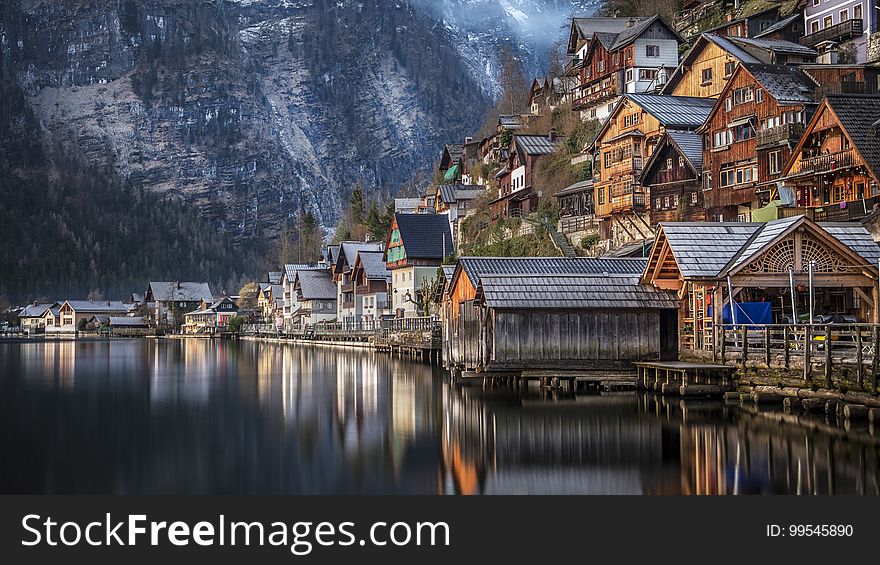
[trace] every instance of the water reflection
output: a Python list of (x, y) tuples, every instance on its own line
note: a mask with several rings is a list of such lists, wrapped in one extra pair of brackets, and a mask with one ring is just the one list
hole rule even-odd
[(880, 441), (867, 424), (848, 430), (834, 422), (814, 417), (801, 421), (778, 412), (752, 413), (716, 402), (669, 400), (643, 393), (549, 397), (539, 391), (520, 393), (454, 386), (434, 367), (374, 352), (251, 342), (225, 342), (194, 339), (42, 342), (0, 342), (0, 435), (4, 457), (0, 458), (0, 491), (40, 493), (418, 493), (635, 493), (658, 494), (833, 493), (878, 494), (880, 487)]

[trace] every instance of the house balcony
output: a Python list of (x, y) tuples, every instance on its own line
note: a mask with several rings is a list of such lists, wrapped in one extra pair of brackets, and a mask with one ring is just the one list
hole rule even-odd
[(611, 212), (620, 212), (632, 210), (641, 211), (645, 210), (646, 206), (646, 196), (643, 188), (639, 185), (634, 184), (624, 188), (613, 188), (611, 194)]
[(582, 58), (578, 57), (574, 57), (565, 64), (564, 68), (564, 72), (565, 76), (577, 76), (578, 72), (582, 67), (584, 62)]
[(353, 283), (348, 283), (341, 286), (341, 292), (344, 293), (352, 293), (354, 290), (355, 284)]
[(620, 93), (616, 84), (612, 84), (607, 87), (591, 93), (585, 94), (575, 99), (572, 106), (575, 110), (587, 108), (589, 107), (617, 97)]
[(776, 146), (796, 143), (804, 133), (806, 127), (801, 123), (789, 123), (762, 130), (756, 131), (756, 146), (758, 149)]
[(814, 157), (802, 158), (799, 164), (798, 173), (804, 173), (823, 174), (854, 166), (856, 162), (855, 150), (851, 148), (842, 151), (819, 155)]
[(851, 19), (818, 31), (818, 32), (805, 35), (799, 39), (800, 44), (809, 47), (815, 47), (823, 42), (832, 41), (837, 43), (857, 37), (864, 33), (863, 19)]
[(354, 300), (350, 300), (352, 301), (344, 301), (341, 306), (345, 309), (352, 309), (356, 306)]
[(558, 231), (564, 234), (570, 234), (574, 233), (598, 230), (598, 220), (593, 214), (586, 215), (561, 217), (559, 222)]

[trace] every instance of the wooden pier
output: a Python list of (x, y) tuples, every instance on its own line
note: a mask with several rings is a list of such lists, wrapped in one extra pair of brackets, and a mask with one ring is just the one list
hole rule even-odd
[(515, 389), (528, 389), (531, 385), (547, 390), (564, 392), (630, 390), (636, 387), (636, 375), (634, 371), (593, 370), (577, 371), (537, 370), (481, 372), (465, 371), (452, 368), (453, 378), (458, 383), (479, 385), (485, 388), (507, 387)]
[(642, 389), (653, 390), (663, 394), (687, 396), (719, 396), (727, 392), (735, 390), (736, 384), (732, 378), (737, 368), (724, 365), (675, 361), (643, 361), (634, 363), (637, 375), (636, 386)]

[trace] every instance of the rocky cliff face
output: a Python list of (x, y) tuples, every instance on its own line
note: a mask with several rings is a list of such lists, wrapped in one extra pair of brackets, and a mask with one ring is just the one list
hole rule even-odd
[[(512, 43), (532, 70), (538, 66), (528, 20), (545, 10), (551, 20), (563, 20), (573, 3), (556, 0), (403, 1), (363, 0), (254, 0), (189, 2), (180, 0), (46, 1), (8, 0), (0, 3), (0, 70), (6, 94), (18, 89), (40, 125), (24, 135), (41, 136), (47, 148), (60, 139), (78, 149), (93, 166), (153, 192), (178, 195), (234, 240), (270, 236), (291, 216), (306, 208), (328, 228), (336, 221), (351, 185), (360, 181), (368, 190), (390, 192), (432, 163), (441, 143), (462, 138), (477, 126), (495, 91), (493, 58), (500, 42)], [(22, 142), (9, 131), (0, 133), (0, 168), (13, 167), (2, 159), (10, 145)]]

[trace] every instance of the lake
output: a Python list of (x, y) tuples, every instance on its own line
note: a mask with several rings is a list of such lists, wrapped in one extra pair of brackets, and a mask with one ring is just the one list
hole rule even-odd
[(0, 340), (0, 493), (144, 494), (686, 494), (789, 493), (880, 494), (880, 433), (864, 423), (849, 428), (824, 416), (787, 417), (777, 409), (748, 409), (718, 401), (669, 399), (642, 392), (565, 395), (537, 389), (518, 391), (454, 385), (440, 368), (418, 361), (365, 350), (244, 341), (189, 339), (82, 340), (68, 341)]

